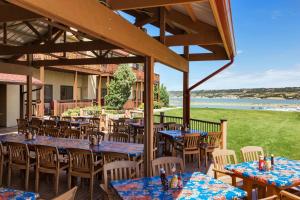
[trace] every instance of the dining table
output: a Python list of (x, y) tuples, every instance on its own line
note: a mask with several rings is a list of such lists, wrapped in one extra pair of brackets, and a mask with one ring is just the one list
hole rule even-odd
[[(200, 137), (204, 137), (208, 135), (208, 132), (191, 129), (187, 129), (189, 130), (162, 130), (157, 132), (162, 136), (162, 137), (165, 142), (164, 148), (164, 152), (167, 152), (167, 142), (168, 142), (174, 147), (175, 146), (175, 142), (182, 139), (185, 136), (183, 135), (189, 134), (198, 133), (202, 136)], [(175, 150), (173, 147), (172, 152), (172, 155), (175, 156)]]
[(34, 200), (38, 198), (39, 198), (39, 194), (37, 193), (25, 191), (13, 189), (11, 188), (0, 187), (0, 199), (3, 200)]
[(238, 164), (226, 165), (224, 169), (231, 171), (235, 176), (243, 179), (243, 184), (244, 190), (248, 191), (248, 199), (252, 199), (250, 191), (252, 190), (253, 184), (257, 184), (266, 188), (267, 196), (275, 195), (273, 194), (279, 195), (280, 191), (300, 185), (300, 161), (293, 160), (283, 157), (274, 157), (274, 163), (273, 167), (269, 170), (259, 170), (258, 161), (244, 162)]
[(36, 136), (37, 139), (27, 140), (23, 134), (10, 134), (8, 135), (1, 135), (0, 140), (2, 143), (9, 142), (16, 142), (26, 144), (30, 146), (39, 145), (44, 145), (56, 147), (58, 148), (60, 152), (65, 153), (68, 148), (76, 148), (81, 149), (90, 150), (94, 153), (100, 153), (111, 152), (128, 154), (131, 157), (137, 157), (142, 155), (144, 150), (144, 144), (128, 143), (108, 141), (103, 141), (99, 144), (95, 145), (91, 145), (90, 141), (85, 139), (74, 139), (54, 137), (44, 136)]
[[(237, 198), (242, 199), (247, 197), (247, 193), (243, 190), (213, 178), (200, 172), (188, 172), (182, 173), (183, 187), (181, 188), (169, 188), (168, 190), (164, 190), (163, 185), (162, 187), (160, 176), (138, 178), (134, 179), (122, 180), (111, 181), (110, 186), (114, 192), (119, 198), (124, 200), (145, 199), (155, 199), (174, 200), (172, 199), (182, 200), (186, 199), (193, 200), (214, 200), (233, 199)], [(171, 176), (168, 176), (169, 183), (171, 179)]]

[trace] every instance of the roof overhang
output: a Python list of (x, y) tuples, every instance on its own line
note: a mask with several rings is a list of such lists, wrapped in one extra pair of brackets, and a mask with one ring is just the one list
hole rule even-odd
[[(10, 74), (4, 73), (0, 73), (0, 82), (1, 84), (5, 84), (22, 85), (26, 85), (27, 79), (26, 75)], [(44, 84), (39, 80), (37, 79), (32, 77), (32, 84), (37, 86), (41, 86)]]

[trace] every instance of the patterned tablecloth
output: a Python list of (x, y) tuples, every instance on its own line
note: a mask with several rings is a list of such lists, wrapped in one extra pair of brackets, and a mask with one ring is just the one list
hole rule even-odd
[(102, 141), (101, 144), (97, 145), (90, 145), (90, 144), (89, 140), (74, 139), (62, 138), (57, 138), (45, 136), (39, 136), (34, 140), (26, 140), (24, 135), (11, 134), (9, 135), (4, 135), (0, 136), (0, 141), (5, 142), (17, 142), (32, 145), (45, 145), (52, 146), (56, 147), (61, 150), (64, 150), (68, 148), (75, 148), (91, 150), (95, 153), (107, 152), (126, 153), (130, 155), (131, 156), (138, 156), (142, 154), (144, 149), (143, 144), (127, 143), (118, 142)]
[(200, 133), (201, 136), (205, 136), (209, 133), (206, 132), (195, 130), (181, 131), (183, 130), (162, 130), (164, 131), (159, 131), (159, 133), (163, 135), (173, 139), (177, 139), (182, 138), (184, 134), (199, 133)]
[(33, 192), (29, 192), (18, 190), (13, 189), (9, 188), (2, 188), (1, 186), (0, 191), (0, 199), (3, 200), (34, 200), (38, 198), (39, 196), (39, 194)]
[(229, 170), (240, 176), (246, 177), (264, 184), (273, 185), (277, 187), (289, 187), (297, 185), (300, 185), (300, 161), (291, 160), (281, 157), (275, 157), (274, 160), (275, 165), (273, 170), (267, 171), (258, 171), (258, 161), (252, 162), (247, 162), (241, 163), (234, 165), (226, 165), (225, 169)]
[[(212, 199), (215, 200), (232, 199), (236, 197), (239, 198), (244, 198), (248, 195), (246, 192), (238, 188), (236, 188), (219, 180), (214, 179), (210, 177), (199, 172), (192, 173), (182, 173), (183, 181), (183, 189), (170, 189), (166, 191), (163, 190), (159, 176), (148, 178), (133, 179), (117, 181), (112, 181), (111, 185), (116, 192), (122, 199), (126, 200), (141, 199), (145, 200), (160, 199), (169, 200), (174, 199), (181, 200), (185, 199), (194, 200), (199, 199), (208, 200)], [(170, 182), (171, 177), (168, 177)]]

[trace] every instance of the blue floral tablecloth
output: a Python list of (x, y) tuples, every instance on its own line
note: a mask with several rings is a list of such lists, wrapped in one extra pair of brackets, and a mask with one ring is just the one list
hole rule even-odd
[[(116, 192), (122, 199), (127, 200), (151, 200), (159, 200), (157, 199), (169, 200), (173, 199), (182, 200), (186, 199), (193, 200), (221, 200), (237, 198), (244, 198), (248, 195), (246, 192), (240, 189), (224, 183), (222, 181), (214, 179), (206, 175), (199, 172), (192, 173), (182, 173), (183, 181), (183, 189), (171, 189), (164, 191), (162, 187), (160, 178), (159, 176), (147, 178), (133, 179), (117, 181), (111, 181), (111, 185)], [(168, 177), (170, 182), (171, 177)]]
[(29, 192), (18, 190), (13, 189), (9, 188), (2, 188), (1, 186), (0, 191), (0, 200), (34, 200), (38, 198), (39, 196), (38, 194), (33, 192)]
[(289, 187), (297, 185), (300, 185), (300, 161), (291, 160), (281, 157), (275, 157), (274, 160), (275, 165), (273, 170), (267, 171), (258, 171), (258, 161), (250, 162), (245, 162), (234, 165), (229, 165), (225, 166), (225, 169), (229, 170), (236, 174), (236, 175), (246, 177), (264, 184), (273, 185), (277, 187)]
[(209, 133), (203, 131), (193, 130), (184, 131), (180, 130), (162, 130), (164, 131), (159, 131), (159, 133), (170, 138), (174, 139), (174, 140), (182, 138), (184, 134), (200, 133), (201, 136), (205, 136)]
[(26, 140), (24, 135), (13, 134), (9, 135), (4, 135), (0, 136), (0, 142), (17, 142), (26, 144), (31, 145), (45, 145), (57, 147), (60, 151), (64, 151), (68, 148), (77, 148), (82, 149), (91, 150), (95, 153), (109, 152), (124, 153), (134, 157), (139, 156), (143, 154), (144, 144), (129, 143), (102, 141), (102, 143), (98, 145), (90, 145), (89, 140), (76, 139), (60, 138), (51, 137), (45, 136), (37, 136), (35, 140)]

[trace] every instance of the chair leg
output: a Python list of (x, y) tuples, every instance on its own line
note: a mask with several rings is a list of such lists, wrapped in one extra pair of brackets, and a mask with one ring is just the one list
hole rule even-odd
[(8, 180), (7, 182), (8, 188), (11, 184), (11, 175), (12, 171), (11, 170), (11, 166), (8, 166)]
[(56, 196), (58, 194), (59, 186), (58, 188), (59, 184), (59, 173), (57, 173), (53, 176), (55, 176), (55, 192)]
[(0, 186), (2, 186), (3, 174), (3, 160), (0, 164)]
[(29, 167), (26, 168), (25, 177), (25, 190), (27, 191), (28, 190), (29, 178)]
[(205, 153), (205, 167), (209, 166), (208, 165), (208, 155), (206, 150), (204, 151)]
[(35, 192), (38, 193), (39, 189), (39, 172), (36, 168), (35, 184)]
[(90, 181), (90, 199), (92, 200), (93, 198), (93, 194), (94, 180), (94, 176), (91, 176)]
[(183, 152), (182, 156), (183, 154), (183, 161), (184, 169), (186, 165), (185, 164), (185, 154)]
[(68, 177), (68, 188), (70, 191), (72, 182), (72, 177), (70, 172), (69, 170)]
[(199, 151), (198, 158), (198, 167), (200, 171), (201, 165), (201, 155)]

